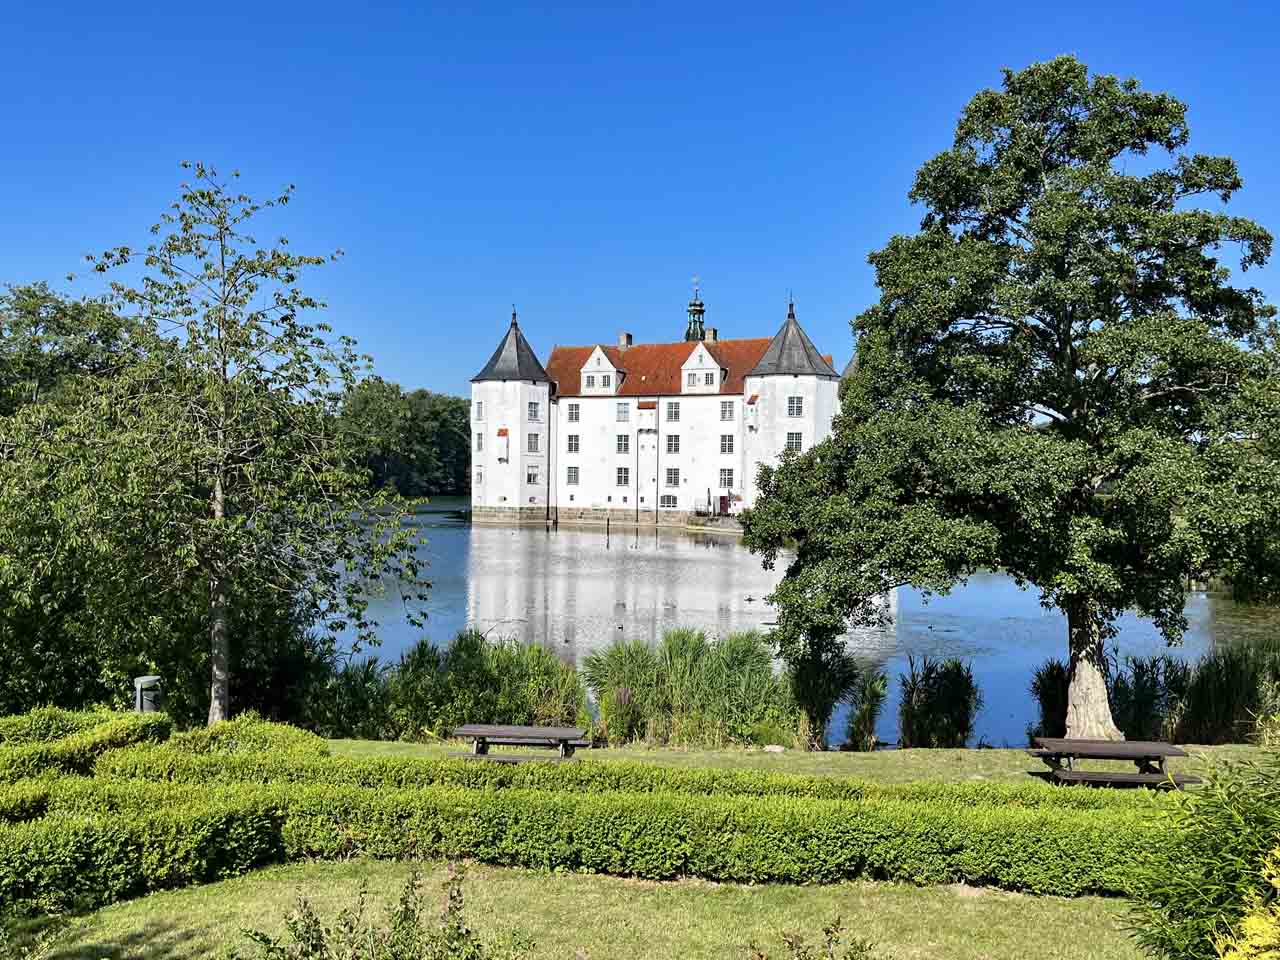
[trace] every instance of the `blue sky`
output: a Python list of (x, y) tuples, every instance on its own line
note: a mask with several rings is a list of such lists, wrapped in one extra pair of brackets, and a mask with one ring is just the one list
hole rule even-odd
[[(1274, 63), (1280, 43), (1280, 16), (1273, 5), (1058, 3), (947, 4), (534, 6), (331, 3), (4, 4), (0, 9), (0, 184), (0, 283), (46, 279), (67, 293), (94, 293), (94, 281), (65, 282), (87, 251), (146, 240), (146, 230), (176, 193), (182, 158), (242, 169), (247, 190), (262, 195), (292, 181), (298, 198), (273, 228), (304, 253), (345, 249), (345, 259), (313, 275), (308, 288), (330, 302), (328, 321), (374, 356), (378, 373), (409, 386), (460, 392), (497, 343), (514, 300), (527, 334), (544, 359), (553, 344), (611, 341), (624, 329), (644, 341), (680, 338), (691, 275), (702, 276), (709, 323), (726, 336), (771, 336), (785, 316), (786, 291), (794, 289), (800, 320), (820, 347), (843, 365), (853, 349), (848, 320), (877, 297), (866, 254), (919, 222), (905, 196), (917, 166), (948, 144), (961, 106), (979, 89), (999, 83), (999, 69), (1073, 52), (1097, 71), (1129, 75), (1189, 102), (1193, 150), (1234, 155), (1247, 185), (1230, 209), (1280, 232), (1280, 144)], [(1280, 298), (1280, 266), (1249, 275), (1274, 300)]]

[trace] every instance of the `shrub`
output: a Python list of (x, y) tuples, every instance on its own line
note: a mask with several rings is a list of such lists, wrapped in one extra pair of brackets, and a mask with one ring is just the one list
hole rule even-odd
[(1114, 721), (1128, 740), (1172, 740), (1176, 734), (1175, 726), (1183, 712), (1188, 690), (1194, 674), (1193, 668), (1184, 661), (1167, 655), (1145, 657), (1127, 657), (1110, 680), (1110, 696)]
[(362, 660), (346, 662), (332, 672), (320, 689), (313, 697), (308, 711), (307, 726), (326, 739), (388, 740), (398, 738), (394, 722), (390, 667), (375, 657), (369, 657)]
[(156, 742), (168, 739), (173, 725), (165, 714), (106, 714), (100, 716), (110, 718), (95, 726), (56, 740), (0, 745), (0, 784), (49, 773), (89, 774), (98, 756), (109, 750), (145, 742)]
[[(819, 945), (811, 948), (801, 935), (796, 933), (783, 934), (782, 939), (786, 960), (874, 960), (878, 956), (871, 941), (859, 938), (846, 941), (847, 928), (842, 924), (841, 918), (837, 918), (822, 930), (822, 939)], [(770, 960), (770, 955), (753, 942), (748, 948), (750, 960)]]
[(287, 725), (265, 721), (256, 712), (248, 711), (231, 719), (174, 736), (168, 746), (173, 750), (188, 753), (202, 754), (209, 753), (220, 755), (264, 752), (323, 757), (330, 753), (325, 741), (316, 734)]
[(53, 741), (90, 729), (120, 715), (107, 709), (72, 711), (49, 706), (34, 709), (24, 714), (0, 717), (0, 744), (21, 744)]
[(943, 661), (932, 660), (926, 656), (922, 658), (918, 669), (914, 657), (908, 659), (908, 673), (900, 676), (902, 698), (899, 710), (900, 730), (900, 746), (905, 747), (964, 747), (972, 734), (976, 716), (982, 705), (983, 698), (973, 678), (971, 667), (954, 658)]
[(874, 751), (878, 743), (875, 730), (888, 692), (888, 677), (882, 672), (865, 671), (859, 678), (850, 697), (850, 709), (846, 737), (845, 749), (853, 751)]
[(1255, 896), (1236, 936), (1223, 938), (1215, 945), (1224, 960), (1274, 960), (1280, 956), (1280, 847), (1270, 855), (1263, 871), (1263, 879), (1271, 888), (1268, 896)]
[(110, 752), (99, 760), (94, 770), (98, 778), (206, 785), (235, 782), (270, 784), (325, 784), (394, 789), (447, 785), (483, 790), (531, 789), (575, 793), (669, 793), (703, 797), (786, 797), (843, 800), (891, 799), (962, 807), (976, 804), (1074, 810), (1140, 810), (1171, 801), (1166, 795), (1148, 798), (1134, 792), (1058, 788), (1029, 778), (1025, 783), (972, 782), (946, 783), (923, 781), (899, 784), (762, 771), (667, 767), (633, 762), (582, 761), (568, 764), (517, 764), (478, 763), (461, 758), (355, 757), (318, 758), (280, 753), (224, 756), (183, 754), (163, 747), (138, 747)]
[(1215, 957), (1214, 941), (1230, 935), (1250, 904), (1265, 893), (1266, 885), (1262, 872), (1263, 859), (1280, 844), (1280, 756), (1270, 754), (1257, 763), (1224, 763), (1210, 769), (1200, 790), (1177, 795), (1166, 810), (1171, 844), (1154, 848), (1146, 854), (1150, 866), (1141, 875), (1133, 917), (1138, 941), (1155, 957), (1206, 960)]
[(326, 960), (339, 956), (347, 960), (521, 960), (534, 945), (524, 934), (512, 933), (492, 945), (486, 944), (465, 922), (462, 871), (450, 864), (446, 881), (444, 907), (437, 917), (432, 919), (420, 876), (414, 873), (407, 882), (397, 904), (387, 911), (385, 923), (379, 926), (367, 917), (366, 890), (361, 887), (355, 906), (341, 912), (333, 926), (326, 926), (305, 898), (300, 897), (296, 909), (285, 920), (287, 937), (275, 938), (258, 931), (247, 934), (258, 947), (257, 955), (267, 960)]
[(1069, 682), (1069, 671), (1066, 663), (1051, 657), (1035, 670), (1030, 686), (1031, 693), (1037, 704), (1039, 718), (1037, 724), (1027, 730), (1028, 742), (1033, 744), (1036, 737), (1060, 738), (1065, 737)]
[(1244, 742), (1253, 728), (1255, 718), (1261, 710), (1268, 683), (1280, 681), (1280, 652), (1274, 645), (1263, 643), (1244, 643), (1217, 649), (1201, 657), (1194, 667), (1176, 722), (1175, 736), (1181, 742), (1210, 744)]

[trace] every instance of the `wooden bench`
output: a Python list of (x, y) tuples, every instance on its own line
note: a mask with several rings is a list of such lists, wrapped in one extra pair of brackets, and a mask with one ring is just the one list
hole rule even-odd
[(559, 759), (570, 759), (577, 747), (590, 747), (590, 742), (586, 737), (587, 731), (582, 728), (477, 724), (467, 724), (455, 729), (452, 736), (472, 739), (472, 752), (463, 756), (494, 759), (503, 762), (517, 763), (542, 758), (511, 756), (502, 757), (490, 755), (489, 750), (491, 746), (531, 747), (558, 750)]
[[(1167, 759), (1171, 757), (1187, 757), (1186, 751), (1169, 743), (1146, 741), (1112, 741), (1058, 738), (1035, 738), (1036, 749), (1028, 750), (1029, 755), (1042, 760), (1050, 769), (1049, 778), (1060, 783), (1075, 783), (1099, 786), (1177, 788), (1200, 782), (1198, 777), (1172, 774), (1167, 771)], [(1077, 760), (1116, 760), (1133, 762), (1138, 769), (1132, 773), (1075, 769)]]

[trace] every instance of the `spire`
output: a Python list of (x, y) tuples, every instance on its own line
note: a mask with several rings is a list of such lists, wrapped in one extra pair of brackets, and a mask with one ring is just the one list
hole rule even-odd
[(550, 378), (518, 326), (517, 314), (513, 305), (510, 325), (503, 339), (481, 372), (472, 378), (472, 382), (512, 380), (551, 382)]
[(700, 280), (696, 275), (693, 279), (693, 297), (687, 307), (689, 318), (684, 337), (684, 341), (701, 341), (705, 339), (704, 315), (705, 307), (700, 298)]
[(787, 318), (778, 333), (773, 338), (761, 359), (747, 376), (795, 375), (809, 375), (833, 379), (839, 378), (837, 373), (828, 361), (821, 355), (800, 326), (796, 318), (793, 300), (789, 299)]

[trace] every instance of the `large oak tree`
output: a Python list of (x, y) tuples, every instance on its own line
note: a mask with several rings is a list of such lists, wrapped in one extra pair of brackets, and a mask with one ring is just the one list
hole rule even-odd
[(1068, 736), (1119, 739), (1108, 705), (1105, 646), (1119, 614), (1130, 608), (1151, 619), (1172, 644), (1185, 632), (1184, 589), (1189, 577), (1225, 576), (1241, 594), (1267, 595), (1277, 586), (1277, 364), (1275, 310), (1219, 257), (1231, 253), (1240, 273), (1267, 262), (1273, 239), (1261, 226), (1224, 209), (1243, 183), (1231, 158), (1190, 153), (1186, 106), (1170, 95), (1143, 91), (1136, 81), (1094, 74), (1070, 56), (1005, 74), (1001, 88), (979, 92), (962, 111), (952, 146), (921, 167), (909, 197), (925, 209), (919, 230), (871, 254), (881, 300), (856, 318), (857, 368), (842, 388), (842, 409), (829, 440), (762, 473), (760, 502), (745, 518), (747, 541), (771, 566), (788, 546), (796, 551), (776, 592), (779, 648), (793, 663), (816, 659), (839, 642), (848, 622), (877, 616), (868, 600), (901, 584), (943, 593), (979, 569), (1001, 568), (1066, 614), (1070, 661)]

